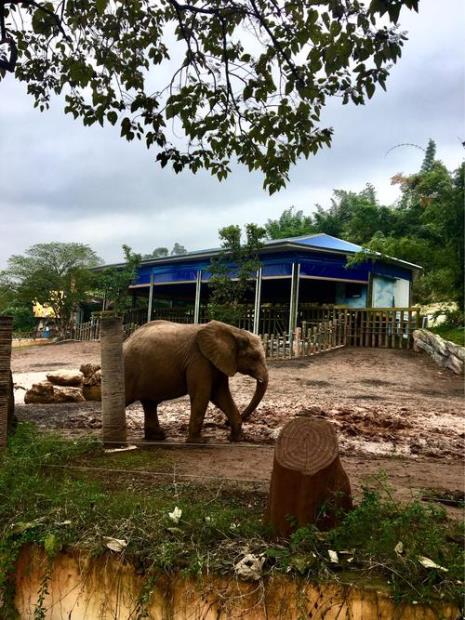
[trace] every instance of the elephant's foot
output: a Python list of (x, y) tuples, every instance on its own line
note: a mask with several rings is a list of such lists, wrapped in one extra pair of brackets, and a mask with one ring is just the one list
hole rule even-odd
[(160, 428), (158, 429), (145, 429), (144, 436), (145, 441), (161, 441), (166, 439), (166, 434), (164, 430)]
[(193, 443), (202, 444), (207, 443), (207, 439), (203, 437), (200, 435), (196, 435), (192, 436), (188, 436), (186, 440), (186, 443)]
[(238, 442), (242, 440), (243, 438), (242, 431), (239, 429), (238, 431), (232, 432), (230, 433), (229, 437), (229, 441), (234, 442)]

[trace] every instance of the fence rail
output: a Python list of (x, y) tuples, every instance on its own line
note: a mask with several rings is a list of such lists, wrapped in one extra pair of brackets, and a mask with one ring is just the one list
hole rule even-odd
[[(295, 333), (289, 336), (284, 327), (288, 323), (289, 311), (283, 306), (261, 308), (259, 332), (270, 357), (289, 357), (289, 350), (301, 351), (301, 356), (345, 345), (357, 347), (412, 348), (412, 332), (422, 326), (422, 317), (418, 308), (372, 308), (362, 309), (337, 306), (315, 306), (303, 304), (299, 309), (298, 324)], [(96, 317), (93, 321), (76, 326), (71, 332), (70, 337), (77, 340), (98, 340), (100, 333), (100, 322)], [(184, 309), (165, 309), (156, 312), (155, 319), (163, 319), (181, 323), (192, 323), (194, 318), (190, 308)], [(141, 324), (145, 323), (141, 315), (130, 314), (124, 320), (124, 332), (126, 337)], [(253, 327), (253, 309), (245, 307), (242, 318), (238, 323), (238, 327), (252, 331)], [(205, 308), (200, 317), (200, 323), (206, 322), (208, 318)]]
[(262, 342), (265, 350), (265, 354), (268, 359), (288, 359), (296, 357), (309, 357), (327, 351), (333, 350), (345, 346), (346, 342), (346, 325), (340, 320), (334, 319), (330, 321), (324, 321), (312, 326), (306, 326), (305, 331), (301, 328), (297, 328), (293, 334), (265, 334), (261, 336)]

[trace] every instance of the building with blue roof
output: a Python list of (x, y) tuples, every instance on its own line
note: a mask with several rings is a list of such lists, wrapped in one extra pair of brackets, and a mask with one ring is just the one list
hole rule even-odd
[[(362, 247), (344, 240), (322, 233), (291, 238), (266, 241), (259, 253), (261, 267), (257, 273), (254, 289), (250, 294), (247, 327), (258, 333), (265, 327), (261, 326), (268, 307), (279, 306), (282, 317), (282, 329), (292, 331), (298, 324), (305, 305), (340, 305), (355, 308), (373, 307), (378, 308), (407, 307), (411, 305), (412, 281), (422, 267), (396, 258), (370, 254), (366, 261), (349, 266), (348, 261), (351, 257), (363, 251)], [(135, 307), (138, 299), (145, 298), (147, 320), (165, 318), (187, 322), (200, 322), (206, 319), (206, 306), (209, 296), (210, 260), (222, 252), (220, 248), (191, 252), (186, 254), (146, 260), (141, 263), (135, 280), (131, 288)], [(234, 265), (231, 265), (231, 277), (234, 278)]]

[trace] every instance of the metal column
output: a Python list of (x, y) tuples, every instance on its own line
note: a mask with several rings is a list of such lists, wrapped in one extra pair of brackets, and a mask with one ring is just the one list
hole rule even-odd
[(154, 275), (155, 274), (151, 273), (150, 280), (149, 298), (148, 305), (147, 318), (147, 322), (150, 322), (152, 319), (153, 296), (154, 284)]
[(259, 334), (260, 318), (261, 298), (262, 276), (262, 268), (260, 267), (257, 271), (256, 277), (255, 298), (254, 312), (253, 333), (255, 334)]
[(300, 263), (292, 263), (291, 287), (290, 300), (289, 323), (289, 335), (291, 336), (293, 333), (297, 324), (299, 297), (300, 273)]
[(194, 323), (197, 324), (199, 323), (200, 315), (201, 287), (202, 281), (202, 271), (198, 269), (196, 279), (195, 304), (194, 309)]

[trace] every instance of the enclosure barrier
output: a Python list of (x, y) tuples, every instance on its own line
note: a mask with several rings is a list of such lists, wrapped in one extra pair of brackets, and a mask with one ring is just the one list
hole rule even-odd
[[(296, 331), (290, 335), (285, 329), (289, 319), (289, 309), (285, 306), (262, 307), (260, 310), (259, 333), (266, 348), (268, 358), (284, 358), (294, 356), (304, 356), (346, 345), (357, 347), (374, 347), (408, 349), (413, 347), (413, 331), (421, 327), (422, 317), (418, 308), (351, 308), (339, 306), (317, 306), (310, 304), (300, 304)], [(194, 318), (191, 309), (164, 308), (155, 310), (154, 319), (168, 320), (179, 323), (194, 323)], [(100, 333), (100, 320), (96, 317), (91, 322), (78, 325), (72, 330), (70, 337), (75, 340), (86, 341), (98, 340)], [(145, 321), (145, 313), (131, 311), (125, 316), (123, 329), (126, 337)], [(237, 322), (237, 327), (253, 331), (254, 316), (253, 307), (244, 306), (242, 316)], [(200, 324), (208, 321), (207, 308), (202, 308), (199, 317)]]

